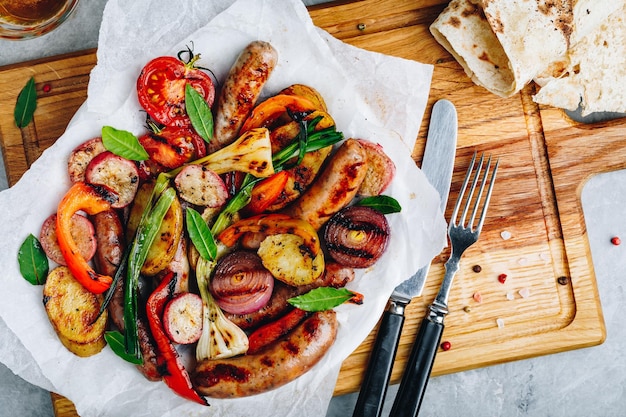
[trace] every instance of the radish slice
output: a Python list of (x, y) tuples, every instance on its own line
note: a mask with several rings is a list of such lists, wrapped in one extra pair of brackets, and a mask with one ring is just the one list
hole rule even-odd
[(68, 173), (72, 183), (85, 180), (85, 171), (90, 162), (98, 155), (106, 151), (101, 138), (97, 137), (89, 140), (76, 147), (72, 152), (68, 160)]
[(223, 205), (228, 197), (228, 190), (221, 177), (214, 172), (200, 165), (188, 165), (179, 172), (175, 179), (175, 185), (182, 199), (194, 205), (206, 207), (219, 207)]
[(178, 344), (190, 344), (198, 341), (202, 332), (202, 300), (200, 296), (193, 293), (186, 292), (179, 294), (169, 301), (164, 310), (163, 320), (164, 324), (164, 330), (171, 341)]
[[(71, 234), (78, 247), (81, 254), (87, 262), (91, 260), (96, 252), (97, 244), (94, 227), (90, 220), (79, 214), (73, 214), (71, 221), (72, 225)], [(46, 219), (42, 225), (40, 233), (40, 242), (43, 249), (47, 256), (55, 263), (65, 266), (66, 262), (62, 254), (58, 244), (56, 230), (56, 213)]]
[(96, 156), (88, 165), (85, 174), (85, 179), (88, 183), (95, 184), (104, 185), (112, 189), (119, 197), (118, 201), (111, 206), (114, 208), (122, 208), (128, 206), (133, 200), (137, 192), (139, 184), (139, 171), (135, 163), (112, 153), (107, 151)]

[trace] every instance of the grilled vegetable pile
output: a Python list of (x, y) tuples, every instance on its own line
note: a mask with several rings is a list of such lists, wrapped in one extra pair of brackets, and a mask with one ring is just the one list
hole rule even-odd
[[(108, 344), (118, 356), (133, 364), (150, 380), (162, 380), (181, 397), (206, 405), (205, 396), (224, 398), (252, 395), (276, 388), (303, 374), (322, 358), (335, 340), (338, 325), (333, 308), (345, 302), (361, 302), (362, 297), (344, 288), (355, 276), (354, 268), (369, 268), (385, 253), (391, 232), (386, 216), (401, 210), (394, 198), (382, 194), (395, 175), (395, 165), (376, 142), (358, 138), (346, 138), (338, 131), (321, 94), (304, 84), (291, 85), (262, 101), (258, 99), (278, 60), (278, 52), (267, 42), (254, 41), (242, 51), (225, 80), (214, 81), (206, 71), (195, 66), (201, 57), (187, 50), (174, 57), (158, 57), (148, 63), (137, 77), (137, 98), (147, 117), (147, 132), (140, 136), (105, 125), (99, 138), (88, 138), (68, 156), (68, 174), (72, 184), (42, 227), (38, 238), (28, 237), (21, 253), (43, 253), (54, 265), (43, 285), (43, 301), (51, 323), (65, 347), (78, 356), (96, 355)], [(41, 271), (41, 265), (28, 265), (36, 256), (20, 256), (21, 269)], [(193, 360), (184, 362), (179, 349), (183, 344), (196, 348)]]

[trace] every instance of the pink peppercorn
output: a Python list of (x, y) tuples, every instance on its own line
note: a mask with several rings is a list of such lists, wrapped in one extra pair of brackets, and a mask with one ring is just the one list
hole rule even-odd
[(443, 341), (440, 346), (443, 351), (446, 351), (450, 350), (451, 346), (451, 343), (448, 341)]
[(616, 246), (620, 245), (621, 243), (621, 239), (619, 237), (615, 236), (616, 237), (611, 238), (611, 243)]
[(43, 92), (47, 93), (51, 91), (51, 87), (52, 88), (50, 84), (46, 83), (43, 87)]
[(504, 284), (507, 278), (507, 275), (503, 273), (498, 276), (498, 281), (503, 284)]

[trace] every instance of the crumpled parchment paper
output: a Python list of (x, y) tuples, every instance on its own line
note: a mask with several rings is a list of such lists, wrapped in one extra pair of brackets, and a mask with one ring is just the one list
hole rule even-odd
[[(3, 272), (0, 277), (0, 360), (15, 372), (30, 382), (72, 399), (80, 416), (300, 416), (325, 415), (342, 361), (362, 342), (375, 325), (393, 288), (431, 260), (445, 245), (445, 222), (438, 208), (438, 196), (410, 157), (426, 106), (432, 72), (431, 66), (366, 51), (344, 44), (314, 26), (304, 5), (298, 0), (180, 1), (138, 0), (131, 2), (111, 0), (105, 8), (99, 43), (98, 64), (92, 73), (87, 101), (72, 120), (65, 134), (43, 154), (16, 185), (0, 194), (0, 214), (3, 239), (0, 244)], [(323, 360), (302, 377), (283, 387), (257, 396), (233, 400), (209, 400), (211, 407), (203, 407), (177, 397), (162, 383), (149, 382), (131, 365), (116, 357), (109, 348), (90, 358), (77, 358), (62, 346), (49, 323), (42, 305), (42, 288), (30, 285), (20, 275), (17, 260), (18, 248), (29, 233), (37, 235), (44, 219), (53, 212), (69, 185), (66, 169), (67, 156), (75, 146), (92, 137), (99, 136), (102, 126), (108, 125), (143, 134), (145, 118), (137, 103), (134, 85), (141, 67), (157, 55), (173, 55), (189, 46), (202, 56), (199, 65), (210, 69), (222, 80), (241, 49), (256, 38), (271, 42), (279, 53), (279, 63), (265, 89), (268, 95), (294, 83), (306, 83), (321, 92), (338, 127), (348, 137), (365, 138), (382, 144), (397, 166), (397, 175), (386, 193), (395, 197), (403, 208), (401, 213), (388, 216), (392, 230), (392, 239), (385, 254), (375, 267), (360, 271), (349, 288), (364, 294), (364, 305), (344, 305), (337, 308), (340, 327), (337, 340)]]

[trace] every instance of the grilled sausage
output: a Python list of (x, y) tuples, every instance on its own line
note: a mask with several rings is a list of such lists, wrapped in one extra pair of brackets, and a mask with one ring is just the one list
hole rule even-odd
[(326, 263), (324, 274), (313, 283), (305, 286), (293, 287), (276, 280), (271, 298), (265, 306), (254, 312), (247, 314), (237, 314), (225, 313), (228, 319), (244, 330), (253, 330), (280, 317), (290, 308), (290, 304), (286, 303), (288, 299), (305, 293), (315, 288), (326, 286), (341, 288), (354, 279), (355, 275), (353, 268), (340, 265), (334, 262)]
[(305, 320), (284, 338), (274, 343), (257, 353), (223, 360), (205, 360), (198, 363), (191, 381), (200, 394), (215, 398), (228, 398), (243, 397), (257, 394), (280, 387), (302, 375), (317, 363), (326, 353), (335, 340), (338, 326), (335, 312), (331, 310), (315, 313)]
[[(99, 273), (110, 276), (114, 276), (122, 260), (123, 254), (125, 247), (124, 229), (120, 218), (115, 210), (107, 210), (94, 215), (92, 219), (94, 226), (97, 245), (94, 261), (96, 268)], [(124, 329), (123, 314), (124, 307), (123, 284), (123, 278), (117, 282), (113, 296), (108, 306), (109, 315), (113, 323), (120, 329)]]
[(254, 41), (243, 50), (230, 70), (219, 97), (215, 120), (215, 134), (210, 151), (214, 151), (234, 141), (237, 136), (242, 125), (254, 107), (263, 87), (277, 63), (278, 56), (277, 52), (269, 43), (261, 41)]
[(302, 195), (299, 199), (286, 209), (286, 213), (293, 217), (308, 221), (316, 229), (320, 229), (330, 217), (348, 204), (356, 195), (359, 188), (365, 177), (368, 168), (366, 152), (356, 139), (347, 139), (338, 149), (320, 175), (310, 187)]

